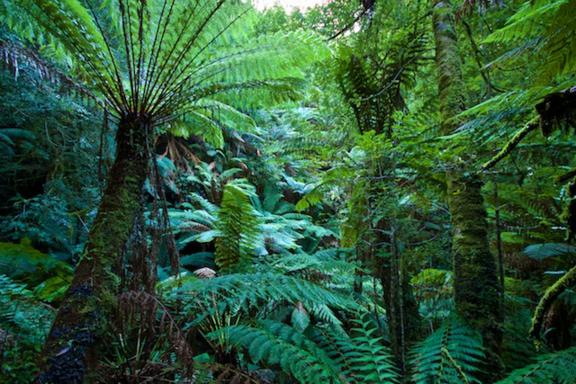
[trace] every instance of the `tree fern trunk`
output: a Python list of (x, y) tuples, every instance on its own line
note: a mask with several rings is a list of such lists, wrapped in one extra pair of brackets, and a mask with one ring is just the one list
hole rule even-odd
[(114, 307), (118, 284), (118, 278), (113, 269), (122, 254), (140, 207), (140, 196), (147, 174), (148, 161), (146, 143), (148, 124), (140, 119), (134, 117), (123, 119), (119, 125), (116, 138), (117, 147), (116, 158), (109, 175), (108, 184), (101, 201), (97, 216), (90, 231), (83, 256), (76, 269), (72, 283), (59, 309), (44, 347), (45, 369), (38, 377), (38, 383), (70, 384), (83, 382), (86, 373), (97, 361), (95, 350), (98, 340), (106, 325), (110, 311)]
[(483, 337), (485, 346), (488, 350), (491, 368), (497, 367), (502, 334), (501, 325), (502, 320), (501, 299), (501, 287), (498, 276), (497, 264), (489, 249), (488, 232), (484, 202), (481, 192), (482, 183), (477, 176), (467, 176), (460, 172), (448, 174), (447, 188), (448, 192), (448, 202), (451, 215), (453, 229), (452, 246), (454, 277), (454, 294), (457, 311), (468, 323), (480, 331)]
[[(488, 232), (484, 202), (481, 192), (482, 183), (479, 177), (466, 173), (465, 160), (458, 159), (450, 165), (451, 170), (447, 174), (447, 182), (448, 204), (452, 219), (453, 240), (454, 294), (457, 312), (471, 325), (482, 333), (488, 354), (491, 375), (497, 374), (501, 365), (499, 357), (502, 334), (501, 327), (502, 318), (501, 293), (495, 259), (489, 249)], [(451, 134), (458, 125), (454, 118), (465, 109), (464, 83), (463, 79), (452, 5), (449, 0), (433, 0), (433, 26), (436, 49), (436, 61), (438, 72), (440, 106), (442, 119), (442, 134)]]

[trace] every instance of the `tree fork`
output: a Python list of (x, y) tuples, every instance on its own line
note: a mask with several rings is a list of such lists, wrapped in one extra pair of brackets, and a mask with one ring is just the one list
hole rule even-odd
[(151, 127), (148, 119), (132, 115), (123, 117), (120, 121), (116, 136), (116, 157), (109, 174), (107, 187), (104, 193), (94, 222), (90, 230), (83, 256), (78, 264), (71, 284), (58, 311), (44, 346), (44, 369), (38, 376), (36, 382), (44, 384), (78, 384), (83, 382), (85, 375), (97, 365), (96, 348), (105, 326), (107, 316), (115, 305), (119, 280), (113, 269), (121, 255), (124, 247), (129, 238), (134, 221), (140, 209), (140, 198), (148, 169), (148, 151), (147, 140)]

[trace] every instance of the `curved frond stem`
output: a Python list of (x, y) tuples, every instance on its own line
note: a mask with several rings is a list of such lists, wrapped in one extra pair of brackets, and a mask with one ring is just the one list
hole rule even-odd
[[(147, 104), (149, 91), (155, 71), (157, 67), (158, 58), (172, 13), (174, 8), (175, 0), (172, 0), (168, 11), (161, 34), (160, 31), (160, 27), (161, 27), (166, 7), (168, 0), (165, 0), (158, 20), (157, 21), (157, 28), (155, 33), (146, 71), (146, 74), (144, 80), (144, 85), (141, 110), (142, 113), (147, 106)], [(159, 35), (161, 39), (157, 39)]]
[[(189, 60), (174, 78), (177, 79), (184, 75), (185, 73), (201, 54), (219, 38), (224, 33), (241, 18), (251, 9), (247, 8), (246, 10), (238, 15), (234, 18), (223, 28), (209, 41)], [(166, 81), (166, 86), (158, 98), (158, 100), (162, 100), (165, 95), (177, 95), (181, 92), (182, 88), (186, 86), (193, 75), (194, 74), (189, 74), (179, 81), (177, 81), (174, 85), (170, 86), (170, 80)], [(198, 71), (193, 71), (194, 73)]]
[(135, 111), (139, 111), (139, 98), (141, 86), (142, 74), (142, 64), (143, 64), (145, 48), (144, 43), (144, 11), (145, 3), (146, 2), (142, 1), (138, 10), (138, 18), (139, 22), (138, 29), (138, 41), (139, 47), (137, 68), (136, 72), (136, 76), (138, 91), (136, 94), (136, 102)]
[[(200, 0), (197, 0), (195, 5), (186, 16), (188, 20), (182, 28), (181, 28), (170, 49), (167, 53), (163, 55), (163, 59), (158, 65), (158, 57), (156, 57), (153, 72), (158, 72), (150, 78), (151, 84), (148, 90), (149, 92), (145, 97), (147, 101), (147, 109), (149, 109), (150, 105), (155, 98), (158, 92), (158, 85), (167, 66), (173, 54), (186, 33), (193, 23), (194, 15), (199, 5)], [(157, 54), (154, 56), (160, 56), (161, 50), (161, 44), (160, 42)], [(169, 16), (166, 21), (166, 28), (172, 17)]]
[(172, 70), (165, 79), (158, 83), (155, 92), (151, 97), (150, 102), (152, 105), (151, 110), (154, 110), (158, 103), (162, 101), (162, 97), (166, 95), (165, 91), (169, 86), (170, 82), (174, 79), (175, 74), (180, 65), (206, 27), (210, 21), (227, 0), (218, 0), (217, 4), (205, 18), (201, 24), (194, 33), (183, 48), (180, 54), (172, 66)]
[[(227, 68), (221, 68), (216, 71), (211, 73), (199, 80), (194, 84), (189, 87), (190, 91), (187, 95), (180, 95), (181, 103), (175, 105), (171, 101), (167, 101), (157, 108), (157, 115), (164, 116), (161, 118), (165, 118), (166, 109), (178, 110), (181, 104), (189, 104), (190, 102), (189, 98), (195, 94), (198, 86), (207, 80), (224, 72)], [(195, 75), (211, 66), (224, 62), (237, 56), (241, 56), (250, 53), (254, 53), (265, 50), (263, 46), (257, 48), (249, 49), (238, 52), (217, 58), (217, 59), (202, 63), (191, 73), (189, 75), (190, 78)], [(167, 108), (163, 107), (166, 103)], [(173, 108), (169, 108), (171, 104)], [(182, 90), (178, 90), (179, 93)]]
[[(225, 71), (222, 69), (205, 77), (200, 80), (195, 84), (190, 87), (190, 91), (183, 95), (179, 97), (180, 101), (179, 103), (162, 103), (156, 110), (152, 110), (151, 116), (155, 116), (153, 119), (159, 121), (165, 119), (171, 120), (169, 116), (180, 109), (185, 104), (190, 104), (201, 97), (191, 99), (196, 93), (198, 85), (199, 86), (205, 81)], [(181, 115), (184, 113), (179, 113), (177, 114)]]
[[(124, 102), (124, 105), (127, 105), (127, 99), (124, 90), (122, 86), (122, 82), (119, 69), (109, 41), (105, 34), (100, 21), (97, 15), (94, 10), (93, 6), (90, 0), (86, 1), (88, 8), (101, 35), (104, 41), (108, 55), (113, 68), (113, 73), (107, 68), (111, 77), (116, 79), (116, 87), (118, 94)], [(110, 90), (110, 96), (120, 114), (125, 113), (122, 106), (122, 102), (118, 100), (111, 87), (107, 86)]]
[(124, 45), (124, 49), (126, 58), (127, 68), (128, 73), (131, 92), (132, 106), (128, 101), (129, 110), (134, 110), (135, 104), (134, 100), (135, 90), (135, 83), (133, 78), (132, 67), (133, 58), (132, 49), (131, 50), (132, 45), (130, 41), (130, 29), (129, 20), (125, 20), (127, 19), (126, 13), (129, 14), (129, 10), (126, 9), (123, 0), (118, 0), (119, 8), (121, 16), (121, 23)]

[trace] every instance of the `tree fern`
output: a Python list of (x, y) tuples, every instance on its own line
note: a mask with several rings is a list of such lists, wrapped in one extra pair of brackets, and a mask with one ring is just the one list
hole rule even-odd
[[(47, 44), (44, 35), (49, 36), (63, 47), (74, 64), (75, 76), (106, 105), (109, 111), (118, 117), (134, 114), (147, 117), (153, 126), (172, 121), (166, 128), (179, 135), (200, 134), (216, 146), (223, 146), (221, 128), (248, 129), (254, 126), (251, 118), (238, 110), (299, 98), (298, 90), (304, 77), (303, 67), (328, 54), (328, 50), (314, 34), (303, 31), (260, 35), (255, 32), (257, 17), (250, 5), (227, 0), (197, 0), (190, 2), (167, 0), (138, 1), (134, 0), (106, 0), (98, 7), (93, 1), (63, 0), (18, 0), (14, 5), (20, 7), (19, 13), (27, 14), (29, 18), (10, 17), (8, 26), (17, 33), (24, 36), (31, 17), (45, 34), (35, 32), (29, 39), (38, 44)], [(0, 11), (15, 13), (11, 6)]]
[(568, 349), (561, 351), (544, 355), (539, 357), (537, 362), (520, 369), (515, 370), (506, 378), (496, 384), (550, 384), (554, 383), (563, 384), (573, 384), (576, 377), (576, 348), (573, 347)]
[(467, 327), (455, 318), (450, 318), (435, 332), (415, 347), (411, 354), (411, 364), (413, 368), (412, 380), (416, 383), (481, 383), (477, 378), (485, 355), (483, 349), (481, 339), (478, 334)]

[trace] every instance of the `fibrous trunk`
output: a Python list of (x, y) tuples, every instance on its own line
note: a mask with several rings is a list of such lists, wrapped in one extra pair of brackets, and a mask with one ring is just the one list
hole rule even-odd
[(454, 275), (454, 295), (457, 311), (468, 323), (480, 331), (483, 337), (485, 346), (489, 353), (490, 364), (494, 367), (497, 362), (502, 336), (501, 324), (502, 320), (501, 307), (501, 286), (498, 276), (497, 264), (489, 249), (486, 213), (483, 197), (481, 193), (482, 181), (476, 176), (456, 172), (449, 173), (447, 179), (448, 201), (453, 228), (452, 247)]
[(149, 126), (147, 121), (134, 116), (123, 118), (119, 125), (116, 137), (117, 148), (115, 161), (110, 171), (107, 188), (104, 193), (94, 222), (91, 228), (82, 258), (77, 266), (73, 280), (59, 309), (44, 347), (44, 370), (38, 377), (37, 382), (41, 383), (68, 384), (84, 382), (88, 367), (93, 367), (97, 361), (95, 348), (104, 328), (110, 311), (115, 305), (118, 283), (118, 278), (114, 271), (114, 267), (121, 256), (140, 208), (140, 197), (147, 174), (148, 161), (147, 138)]
[[(489, 249), (488, 231), (483, 197), (481, 193), (482, 183), (479, 177), (466, 169), (466, 159), (452, 159), (447, 176), (447, 188), (449, 209), (452, 217), (453, 237), (454, 296), (458, 314), (482, 334), (487, 351), (488, 363), (491, 367), (491, 373), (497, 375), (500, 365), (499, 355), (502, 336), (501, 326), (502, 318), (502, 309), (501, 302), (502, 294), (495, 260)], [(436, 49), (436, 62), (438, 73), (440, 106), (442, 119), (441, 134), (450, 135), (458, 125), (457, 117), (465, 108), (464, 85), (452, 4), (447, 0), (433, 0), (433, 26)]]

